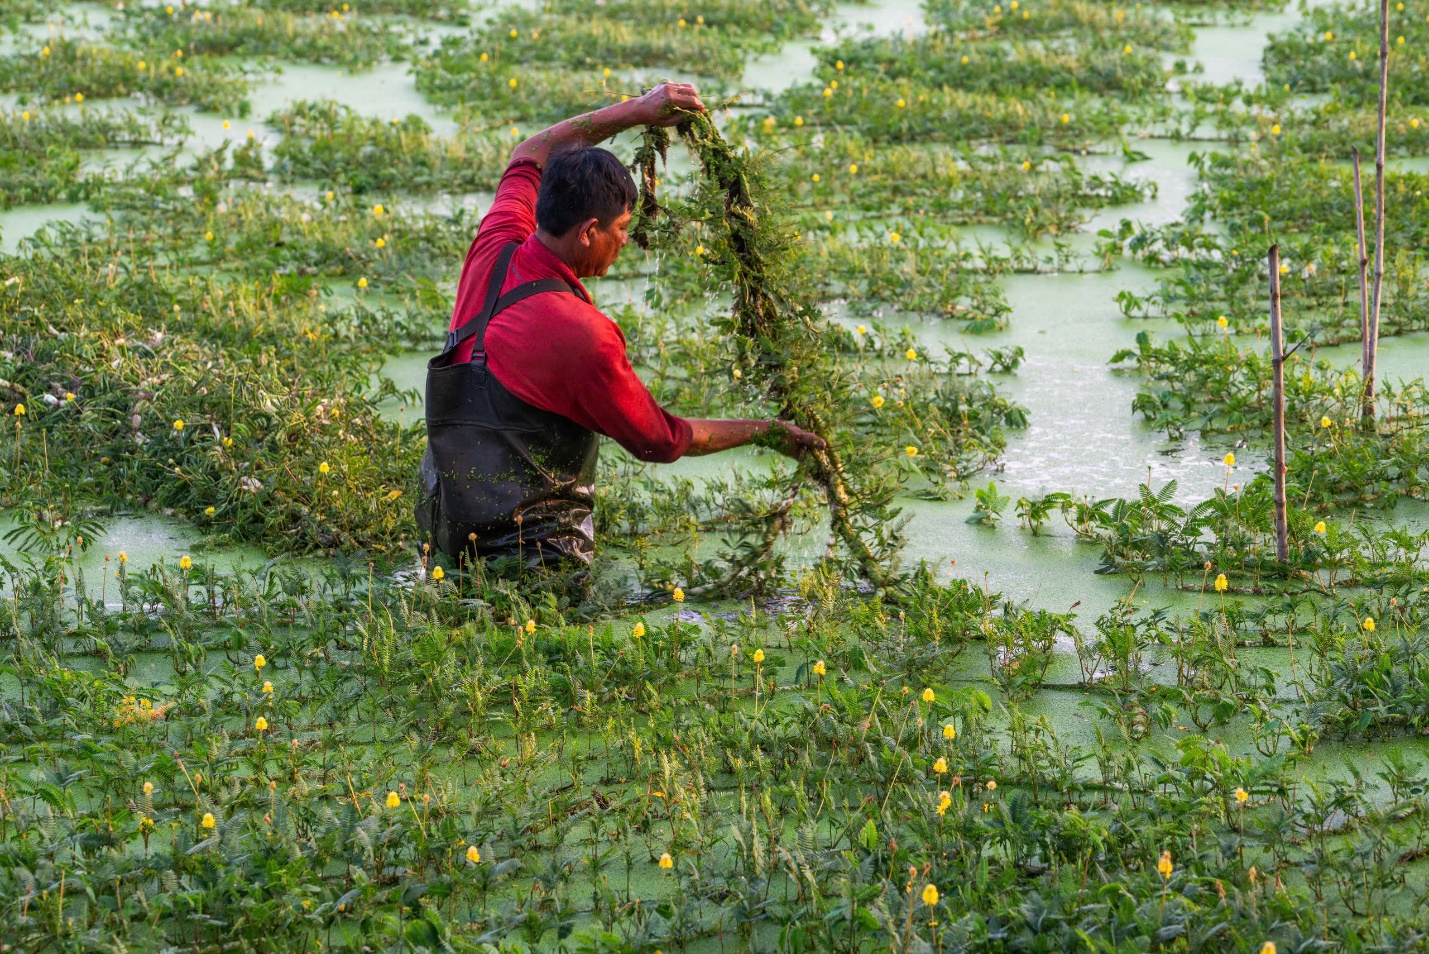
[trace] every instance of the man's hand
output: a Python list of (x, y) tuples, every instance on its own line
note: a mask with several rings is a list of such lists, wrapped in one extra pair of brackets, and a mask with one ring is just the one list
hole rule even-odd
[(642, 118), (642, 125), (663, 126), (674, 126), (690, 113), (708, 112), (693, 85), (684, 83), (663, 83), (641, 96), (637, 102), (637, 112)]
[(825, 441), (814, 433), (804, 430), (789, 422), (781, 420), (770, 421), (767, 439), (770, 447), (787, 456), (797, 460), (808, 450), (823, 450), (826, 446)]

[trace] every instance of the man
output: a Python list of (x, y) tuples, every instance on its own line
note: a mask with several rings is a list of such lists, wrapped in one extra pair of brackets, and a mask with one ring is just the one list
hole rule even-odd
[(758, 442), (793, 457), (822, 443), (817, 437), (783, 421), (682, 419), (663, 410), (631, 369), (621, 329), (594, 306), (580, 280), (606, 274), (624, 246), (637, 192), (631, 175), (613, 154), (594, 145), (632, 126), (673, 125), (690, 112), (705, 110), (693, 85), (665, 83), (641, 97), (587, 113), (544, 130), (518, 146), (465, 260), (445, 351), (429, 363), (426, 402), (429, 445), (423, 464), (417, 519), (437, 551), (456, 561), (514, 556), (522, 564), (590, 561), (595, 546), (592, 513), (599, 435), (608, 436), (642, 461), (671, 462), (684, 456), (709, 454)]

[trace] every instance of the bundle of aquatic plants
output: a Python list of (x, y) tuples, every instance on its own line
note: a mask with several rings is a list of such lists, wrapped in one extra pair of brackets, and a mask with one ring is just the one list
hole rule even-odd
[(889, 231), (908, 232), (894, 227), (896, 218), (918, 221), (922, 226), (999, 224), (1008, 226), (1016, 237), (1029, 239), (1075, 231), (1091, 210), (1147, 200), (1157, 192), (1155, 184), (1113, 172), (1088, 172), (1070, 156), (1047, 156), (1018, 147), (991, 148), (963, 143), (879, 142), (848, 129), (816, 129), (799, 115), (773, 114), (747, 124), (748, 136), (772, 152), (766, 172), (772, 187), (781, 191), (809, 228), (838, 232), (853, 224), (884, 223)]
[(1187, 51), (1194, 32), (1185, 24), (1165, 15), (1160, 5), (1095, 3), (1088, 0), (1037, 0), (1033, 2), (969, 0), (929, 0), (925, 5), (928, 21), (942, 30), (972, 38), (1007, 40), (1070, 40), (1087, 43), (1151, 48), (1167, 51)]
[[(827, 447), (807, 452), (792, 480), (786, 503), (763, 516), (757, 542), (720, 582), (726, 585), (752, 569), (762, 569), (788, 520), (788, 513), (806, 481), (824, 496), (833, 534), (862, 575), (881, 585), (892, 580), (889, 564), (898, 544), (891, 485), (878, 458), (888, 456), (890, 448), (857, 440), (849, 423), (854, 408), (864, 403), (851, 392), (845, 370), (830, 358), (830, 326), (808, 292), (795, 265), (798, 240), (787, 222), (770, 206), (762, 190), (758, 162), (746, 152), (729, 147), (707, 116), (695, 116), (681, 123), (678, 131), (701, 168), (700, 188), (675, 218), (656, 219), (661, 208), (655, 191), (656, 165), (668, 148), (668, 133), (648, 128), (635, 158), (642, 185), (637, 241), (648, 243), (657, 222), (667, 233), (682, 229), (685, 218), (700, 220), (710, 245), (700, 250), (713, 276), (733, 297), (731, 314), (714, 322), (715, 329), (734, 340), (736, 368), (745, 373), (779, 415), (825, 439)], [(908, 457), (917, 455), (917, 446), (909, 444)]]
[(0, 333), (5, 341), (0, 370), (6, 389), (0, 468), (6, 505), (26, 505), (64, 494), (84, 501), (149, 507), (185, 517), (225, 537), (299, 550), (321, 547), (391, 547), (411, 533), (408, 488), (420, 451), (420, 434), (381, 418), (376, 405), (391, 390), (370, 383), (384, 340), (397, 329), (382, 327), (382, 313), (329, 313), (312, 281), (273, 278), (251, 282), (189, 277), (171, 269), (143, 235), (115, 231), (78, 254), (59, 232), (54, 253), (65, 254), (64, 268), (42, 251), (0, 259)]
[(27, 44), (0, 59), (0, 90), (17, 93), (21, 105), (32, 102), (63, 101), (69, 102), (136, 95), (169, 106), (196, 105), (207, 110), (237, 110), (248, 87), (242, 68), (206, 57), (185, 57), (180, 49), (165, 49), (149, 53), (58, 36)]
[(370, 66), (381, 60), (401, 57), (409, 50), (404, 34), (379, 20), (341, 9), (341, 4), (316, 13), (301, 14), (247, 4), (228, 2), (202, 5), (129, 6), (125, 9), (122, 36), (135, 49), (170, 52), (181, 49), (185, 55), (262, 57), (339, 64), (350, 69)]
[(426, 122), (415, 115), (387, 120), (358, 114), (349, 107), (330, 101), (298, 101), (269, 117), (268, 124), (281, 130), (284, 136), (272, 150), (272, 174), (281, 180), (315, 180), (322, 188), (335, 187), (357, 194), (372, 192), (470, 192), (494, 190), (510, 157), (511, 141), (509, 134), (479, 133), (464, 125), (453, 138), (437, 137)]
[(96, 193), (109, 178), (102, 171), (85, 169), (86, 152), (112, 148), (170, 144), (182, 141), (189, 131), (183, 118), (173, 114), (142, 115), (130, 112), (93, 110), (77, 114), (37, 108), (0, 112), (0, 204), (0, 208), (25, 203), (79, 201)]
[[(1263, 56), (1267, 83), (1288, 86), (1297, 94), (1334, 92), (1347, 101), (1369, 104), (1377, 101), (1379, 77), (1379, 4), (1363, 3), (1320, 6), (1307, 10), (1305, 18), (1289, 32), (1272, 37)], [(1423, 107), (1429, 103), (1429, 25), (1420, 6), (1395, 2), (1389, 7), (1390, 76), (1389, 95), (1392, 102)]]
[[(1123, 309), (1129, 314), (1168, 314), (1196, 333), (1215, 333), (1219, 327), (1239, 332), (1263, 332), (1267, 322), (1265, 252), (1271, 239), (1281, 242), (1282, 296), (1286, 327), (1313, 335), (1315, 343), (1325, 345), (1359, 339), (1358, 263), (1353, 176), (1347, 165), (1284, 157), (1263, 149), (1261, 154), (1212, 154), (1191, 157), (1203, 183), (1192, 196), (1183, 223), (1143, 229), (1125, 241), (1127, 249), (1148, 262), (1176, 267), (1159, 278), (1157, 290), (1146, 296), (1123, 295)], [(1380, 333), (1387, 336), (1429, 328), (1429, 295), (1425, 254), (1429, 175), (1391, 170), (1386, 175), (1386, 196), (1391, 213), (1386, 219), (1385, 300)]]

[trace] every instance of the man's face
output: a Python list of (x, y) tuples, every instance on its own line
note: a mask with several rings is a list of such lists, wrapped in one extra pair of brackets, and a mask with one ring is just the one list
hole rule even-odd
[(578, 278), (604, 276), (616, 260), (628, 240), (628, 230), (632, 216), (628, 209), (608, 226), (602, 226), (597, 219), (590, 220), (583, 232), (582, 239), (583, 258)]

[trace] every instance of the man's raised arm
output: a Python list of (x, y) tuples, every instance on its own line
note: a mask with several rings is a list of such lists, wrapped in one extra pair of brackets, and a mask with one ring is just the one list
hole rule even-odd
[(563, 121), (527, 139), (515, 148), (512, 159), (532, 159), (542, 168), (551, 154), (568, 146), (593, 146), (629, 128), (646, 125), (669, 126), (676, 124), (686, 113), (707, 111), (691, 84), (663, 83), (641, 97), (610, 105)]

